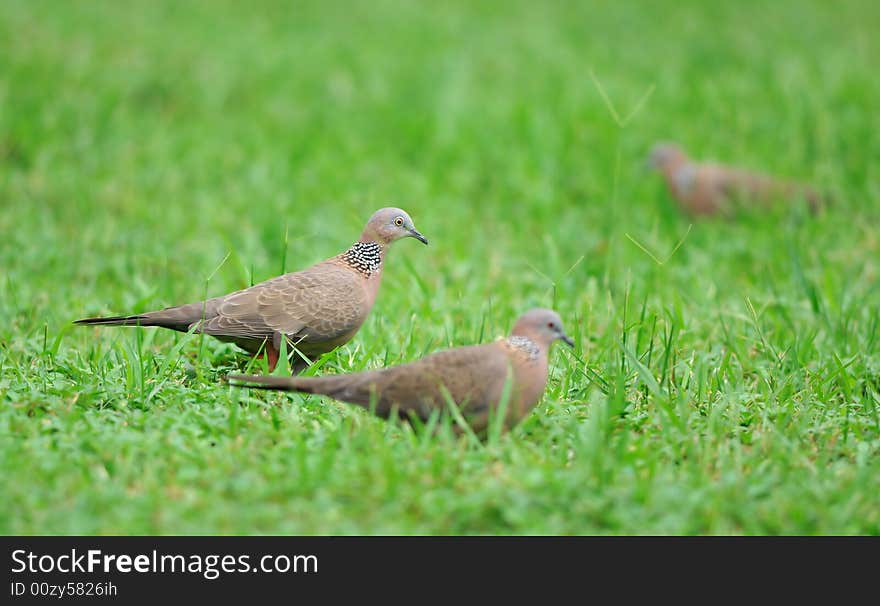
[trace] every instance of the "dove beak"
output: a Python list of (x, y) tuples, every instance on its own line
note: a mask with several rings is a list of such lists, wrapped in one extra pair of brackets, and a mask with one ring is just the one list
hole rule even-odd
[(564, 334), (561, 334), (559, 338), (570, 347), (573, 348), (575, 344), (573, 340), (568, 336), (563, 333)]
[(411, 229), (413, 230), (409, 230), (410, 235), (421, 242), (426, 245), (428, 245), (428, 239), (415, 229)]

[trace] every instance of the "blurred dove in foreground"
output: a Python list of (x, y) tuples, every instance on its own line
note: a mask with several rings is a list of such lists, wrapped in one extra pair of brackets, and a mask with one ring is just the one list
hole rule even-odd
[[(265, 353), (270, 370), (277, 364), (282, 338), (287, 338), (289, 352), (293, 349), (312, 359), (347, 342), (355, 335), (373, 306), (379, 289), (386, 252), (391, 242), (411, 236), (427, 245), (427, 239), (416, 230), (410, 215), (398, 208), (384, 208), (375, 212), (367, 223), (359, 240), (343, 253), (300, 271), (282, 275), (233, 293), (200, 302), (132, 315), (81, 319), (74, 323), (91, 325), (156, 326), (183, 332), (194, 330), (237, 345), (251, 354)], [(293, 359), (294, 371), (299, 371), (308, 364), (299, 356)]]
[(682, 149), (671, 143), (658, 143), (651, 150), (648, 162), (650, 167), (659, 171), (664, 177), (671, 193), (683, 210), (692, 215), (705, 216), (728, 213), (734, 210), (736, 204), (749, 205), (759, 204), (765, 206), (780, 199), (805, 199), (813, 213), (817, 211), (821, 200), (819, 194), (809, 186), (776, 178), (735, 167), (711, 163), (699, 163), (689, 159)]
[(504, 426), (510, 428), (528, 414), (542, 397), (548, 378), (548, 352), (553, 342), (561, 340), (571, 346), (575, 343), (565, 334), (560, 318), (553, 310), (536, 308), (525, 313), (516, 322), (510, 336), (485, 344), (455, 348), (435, 353), (415, 362), (378, 370), (323, 377), (285, 377), (242, 375), (230, 375), (226, 378), (237, 386), (326, 395), (374, 411), (379, 417), (388, 418), (396, 410), (402, 419), (416, 418), (426, 421), (433, 411), (444, 412), (447, 408), (447, 397), (457, 404), (463, 416), (475, 431), (483, 431), (488, 425), (490, 415), (505, 399), (507, 404)]

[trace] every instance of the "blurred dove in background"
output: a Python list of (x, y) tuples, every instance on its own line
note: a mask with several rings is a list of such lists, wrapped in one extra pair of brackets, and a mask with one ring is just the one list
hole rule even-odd
[(731, 166), (712, 163), (699, 163), (690, 159), (680, 147), (673, 143), (664, 142), (655, 144), (650, 153), (648, 161), (649, 167), (658, 171), (662, 174), (672, 195), (684, 211), (693, 216), (706, 216), (731, 213), (738, 206), (767, 206), (779, 200), (806, 200), (812, 212), (817, 212), (821, 202), (821, 196), (810, 186)]

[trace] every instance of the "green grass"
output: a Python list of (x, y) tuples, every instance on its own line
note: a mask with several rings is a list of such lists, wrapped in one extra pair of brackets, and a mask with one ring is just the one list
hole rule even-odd
[[(74, 3), (3, 0), (0, 14), (0, 533), (735, 533), (880, 533), (880, 156), (879, 6), (873, 2), (453, 3), (364, 2), (349, 5), (215, 2)], [(489, 340), (507, 331), (519, 313), (537, 304), (558, 310), (578, 347), (554, 349), (546, 398), (517, 429), (485, 444), (415, 433), (334, 401), (230, 389), (218, 379), (248, 362), (230, 344), (162, 331), (73, 327), (77, 317), (153, 309), (223, 293), (333, 255), (350, 245), (373, 209), (392, 204), (406, 208), (432, 245), (400, 241), (389, 256), (379, 301), (355, 340), (328, 357), (319, 373), (344, 372), (412, 360), (437, 349)], [(677, 212), (659, 179), (643, 169), (647, 149), (657, 139), (676, 139), (695, 154), (811, 181), (835, 195), (834, 207), (814, 218), (794, 207), (694, 223)]]

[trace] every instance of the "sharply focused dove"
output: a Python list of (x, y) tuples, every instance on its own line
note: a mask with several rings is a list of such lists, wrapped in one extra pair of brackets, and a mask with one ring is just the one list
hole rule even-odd
[(227, 377), (235, 386), (320, 394), (372, 410), (381, 417), (388, 418), (395, 410), (402, 419), (414, 417), (426, 421), (433, 411), (446, 412), (449, 397), (457, 406), (474, 431), (482, 431), (487, 427), (491, 412), (497, 409), (503, 400), (507, 404), (504, 426), (508, 428), (516, 424), (532, 410), (543, 395), (548, 377), (548, 353), (553, 342), (560, 339), (571, 347), (575, 343), (565, 333), (560, 317), (552, 310), (536, 308), (525, 313), (516, 321), (510, 336), (485, 344), (461, 347), (438, 352), (414, 362), (378, 370), (323, 377), (290, 377), (231, 375)]
[(734, 209), (736, 204), (749, 205), (759, 204), (764, 205), (783, 199), (805, 199), (812, 211), (817, 212), (821, 200), (819, 194), (809, 186), (745, 170), (741, 168), (711, 163), (699, 163), (690, 159), (681, 148), (671, 143), (658, 143), (651, 150), (648, 162), (651, 168), (658, 170), (664, 177), (670, 192), (685, 212), (695, 216), (706, 216), (729, 213)]
[[(386, 252), (391, 242), (410, 236), (427, 245), (428, 240), (416, 229), (410, 216), (400, 208), (382, 208), (374, 213), (367, 223), (359, 240), (343, 253), (300, 271), (282, 275), (239, 291), (200, 302), (132, 315), (82, 319), (74, 323), (90, 325), (157, 326), (183, 332), (194, 330), (234, 344), (254, 355), (264, 351), (271, 371), (277, 363), (282, 339), (305, 356), (312, 359), (349, 341), (357, 332), (373, 306), (379, 289)], [(299, 355), (293, 358), (294, 372), (308, 366)]]

